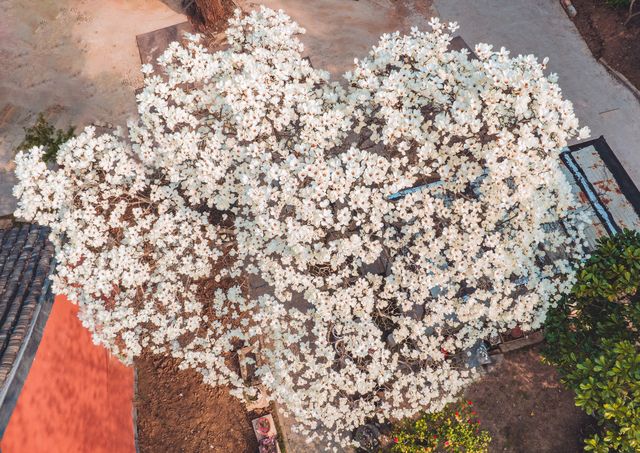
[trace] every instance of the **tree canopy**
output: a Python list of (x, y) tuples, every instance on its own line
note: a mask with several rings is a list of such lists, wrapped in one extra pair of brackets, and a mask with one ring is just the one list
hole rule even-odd
[[(60, 147), (53, 170), (41, 161), (43, 149), (36, 147), (17, 156), (17, 215), (51, 226), (58, 264), (54, 289), (79, 303), (82, 319), (97, 341), (129, 362), (145, 348), (182, 359), (182, 366), (196, 368), (211, 385), (231, 384), (241, 396), (257, 391), (241, 380), (232, 359), (240, 347), (259, 342), (261, 360), (256, 371), (272, 398), (282, 403), (310, 435), (321, 426), (338, 442), (349, 441), (345, 433), (369, 419), (411, 416), (423, 409), (438, 411), (472, 380), (475, 372), (467, 367), (465, 352), (482, 338), (515, 326), (531, 329), (541, 326), (546, 312), (575, 283), (572, 261), (582, 257), (584, 217), (560, 168), (559, 152), (573, 136), (583, 135), (569, 101), (563, 99), (554, 75), (544, 76), (545, 65), (532, 56), (515, 56), (479, 43), (475, 55), (448, 49), (455, 25), (431, 20), (431, 31), (387, 34), (339, 83), (302, 57), (301, 28), (283, 13), (264, 9), (230, 20), (227, 50), (211, 53), (192, 35), (185, 46), (173, 42), (160, 59), (161, 74), (145, 65), (145, 88), (137, 97), (139, 117), (124, 130), (100, 134), (92, 126)], [(262, 279), (270, 289), (259, 296), (250, 290), (247, 279)]]

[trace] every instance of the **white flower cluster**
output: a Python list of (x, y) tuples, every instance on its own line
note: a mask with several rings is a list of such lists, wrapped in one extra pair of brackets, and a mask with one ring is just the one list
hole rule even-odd
[[(436, 410), (454, 397), (475, 375), (465, 364), (465, 352), (481, 339), (515, 326), (533, 330), (542, 324), (547, 308), (573, 285), (572, 261), (583, 257), (583, 215), (560, 168), (559, 151), (571, 137), (584, 136), (569, 101), (563, 100), (554, 76), (544, 77), (544, 66), (532, 56), (513, 57), (480, 43), (474, 59), (465, 51), (448, 50), (454, 25), (431, 21), (432, 31), (386, 35), (340, 84), (302, 58), (302, 45), (294, 35), (303, 31), (283, 13), (262, 9), (242, 18), (239, 13), (229, 23), (229, 49), (210, 54), (193, 35), (185, 47), (174, 42), (159, 60), (165, 72), (157, 75), (147, 66), (145, 89), (138, 97), (140, 120), (130, 124), (126, 139), (116, 134), (97, 135), (91, 128), (61, 147), (57, 170), (48, 170), (40, 161), (40, 148), (17, 157), (19, 209), (16, 214), (51, 226), (59, 263), (54, 288), (80, 303), (83, 321), (99, 341), (130, 361), (144, 346), (182, 358), (184, 366), (197, 368), (211, 384), (230, 383), (242, 391), (251, 392), (237, 375), (231, 352), (260, 340), (262, 361), (257, 372), (270, 394), (292, 413), (310, 436), (319, 427), (342, 443), (347, 432), (368, 420), (407, 417), (422, 409)], [(258, 298), (233, 283), (250, 275), (263, 279), (271, 290)]]

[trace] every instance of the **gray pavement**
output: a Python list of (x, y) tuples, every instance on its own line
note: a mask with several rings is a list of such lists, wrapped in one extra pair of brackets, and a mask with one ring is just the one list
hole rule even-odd
[(434, 0), (434, 7), (442, 20), (457, 21), (461, 26), (460, 33), (470, 47), (479, 42), (485, 42), (498, 47), (504, 46), (514, 54), (534, 54), (541, 58), (549, 57), (549, 70), (559, 74), (559, 82), (565, 97), (573, 102), (576, 113), (582, 124), (591, 128), (593, 138), (603, 135), (635, 184), (640, 188), (640, 103), (625, 86), (612, 77), (600, 63), (596, 61), (571, 20), (566, 15), (558, 0)]
[(305, 46), (305, 54), (311, 57), (314, 67), (329, 71), (334, 79), (339, 79), (344, 72), (352, 69), (354, 58), (362, 58), (367, 55), (372, 46), (376, 44), (382, 34), (397, 31), (408, 32), (412, 26), (427, 27), (428, 19), (434, 15), (430, 8), (431, 0), (302, 0), (262, 0), (258, 1), (236, 0), (244, 10), (248, 10), (263, 5), (272, 9), (281, 9), (306, 30), (305, 34), (299, 37)]

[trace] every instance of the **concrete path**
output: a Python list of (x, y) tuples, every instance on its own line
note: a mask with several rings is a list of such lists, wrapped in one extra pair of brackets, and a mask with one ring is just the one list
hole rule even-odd
[(627, 88), (615, 79), (596, 61), (574, 25), (564, 12), (558, 0), (434, 0), (434, 6), (442, 20), (458, 22), (462, 28), (458, 31), (470, 46), (482, 41), (498, 47), (504, 46), (514, 54), (534, 54), (541, 58), (548, 56), (550, 71), (558, 73), (560, 85), (566, 98), (571, 100), (582, 125), (591, 127), (593, 138), (603, 135), (636, 185), (640, 188), (640, 103)]

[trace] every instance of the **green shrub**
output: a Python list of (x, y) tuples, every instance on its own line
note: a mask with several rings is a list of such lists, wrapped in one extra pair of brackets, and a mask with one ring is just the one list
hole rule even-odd
[(632, 0), (605, 0), (606, 3), (611, 6), (618, 7), (627, 7), (630, 5), (630, 1)]
[(394, 444), (391, 450), (397, 453), (423, 453), (440, 451), (478, 453), (487, 452), (491, 438), (488, 432), (480, 429), (480, 423), (472, 406), (472, 402), (461, 402), (448, 405), (443, 411), (435, 413), (422, 413), (418, 419), (403, 421), (394, 431)]
[(582, 266), (571, 294), (561, 300), (559, 304), (549, 312), (545, 327), (546, 346), (543, 352), (546, 360), (558, 367), (565, 384), (576, 392), (576, 404), (595, 417), (600, 425), (600, 433), (586, 440), (585, 450), (599, 452), (617, 451), (622, 452), (640, 452), (640, 292), (640, 236), (637, 232), (625, 231), (615, 236), (601, 239), (593, 256)]
[(36, 123), (32, 126), (25, 129), (25, 138), (17, 148), (17, 151), (25, 151), (35, 146), (43, 146), (45, 150), (43, 157), (44, 162), (49, 162), (55, 160), (56, 155), (61, 145), (74, 136), (74, 127), (70, 127), (66, 130), (57, 129), (47, 121), (41, 112), (37, 118)]
[(605, 351), (595, 359), (590, 358), (577, 365), (575, 370), (568, 376), (568, 380), (576, 385), (576, 404), (584, 409), (587, 414), (595, 416), (602, 426), (601, 434), (593, 436), (585, 441), (585, 450), (597, 452), (619, 451), (624, 452), (640, 452), (640, 348), (629, 341), (615, 343), (604, 340)]

